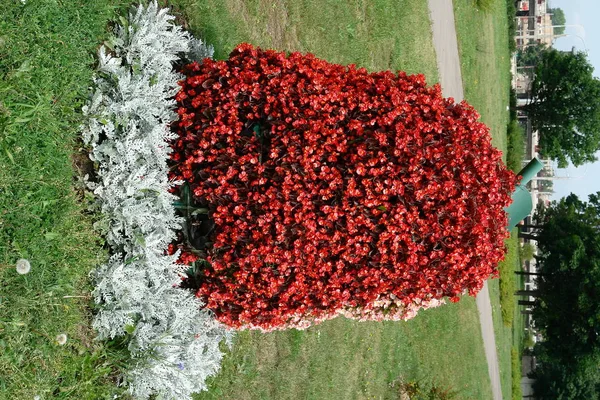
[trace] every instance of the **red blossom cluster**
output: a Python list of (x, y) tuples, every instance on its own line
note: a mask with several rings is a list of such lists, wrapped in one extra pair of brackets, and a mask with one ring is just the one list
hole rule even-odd
[(308, 54), (276, 52), (242, 44), (224, 61), (206, 60), (186, 66), (177, 96), (179, 120), (171, 126), (178, 138), (173, 141), (173, 178), (188, 182), (196, 200), (208, 206), (215, 226), (207, 258), (209, 264), (196, 282), (197, 293), (222, 322), (234, 327), (270, 329), (303, 325), (342, 313), (364, 319), (408, 318), (420, 307), (434, 305), (447, 295), (455, 302), (461, 293), (477, 294), (486, 278), (497, 274), (496, 265), (504, 257), (507, 219), (504, 210), (518, 178), (501, 163), (501, 153), (491, 145), (489, 131), (471, 106), (443, 98), (439, 86), (427, 87), (423, 76), (386, 72), (369, 73), (362, 67), (334, 65)]

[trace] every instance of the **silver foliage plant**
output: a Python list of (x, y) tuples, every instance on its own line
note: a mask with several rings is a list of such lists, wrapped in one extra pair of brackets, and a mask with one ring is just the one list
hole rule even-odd
[(101, 340), (130, 334), (129, 348), (133, 361), (125, 376), (131, 394), (138, 398), (147, 398), (154, 394), (163, 399), (191, 399), (191, 394), (205, 389), (205, 379), (219, 371), (222, 354), (219, 348), (220, 341), (231, 339), (230, 333), (218, 323), (210, 312), (201, 309), (202, 303), (188, 292), (178, 288), (183, 271), (175, 262), (179, 254), (165, 256), (165, 250), (182, 222), (175, 214), (173, 204), (176, 199), (168, 190), (175, 183), (168, 180), (167, 160), (171, 151), (167, 141), (173, 137), (167, 125), (175, 119), (173, 96), (177, 93), (177, 81), (183, 77), (173, 71), (172, 65), (182, 53), (197, 59), (212, 56), (212, 50), (173, 24), (174, 17), (152, 1), (148, 6), (133, 7), (128, 19), (122, 19), (109, 43), (99, 49), (99, 67), (94, 79), (95, 92), (83, 112), (87, 117), (83, 131), (84, 141), (92, 147), (90, 157), (98, 164), (98, 183), (91, 184), (105, 218), (106, 237), (113, 254), (108, 261), (93, 272), (96, 287), (93, 294), (100, 309), (93, 323)]

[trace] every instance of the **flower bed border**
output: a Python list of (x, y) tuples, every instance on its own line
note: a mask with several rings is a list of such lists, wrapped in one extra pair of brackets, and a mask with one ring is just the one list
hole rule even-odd
[(87, 118), (83, 130), (84, 141), (91, 146), (90, 158), (97, 164), (97, 182), (91, 184), (103, 214), (102, 224), (106, 229), (106, 239), (113, 256), (92, 273), (96, 287), (93, 293), (100, 309), (93, 323), (101, 339), (127, 336), (133, 363), (126, 371), (125, 379), (133, 396), (141, 398), (157, 395), (161, 398), (190, 399), (192, 393), (206, 389), (205, 379), (219, 371), (222, 354), (218, 346), (223, 339), (230, 340), (232, 336), (190, 292), (178, 288), (183, 271), (182, 266), (175, 264), (179, 254), (169, 256), (164, 253), (182, 222), (175, 214), (173, 204), (176, 198), (168, 192), (174, 183), (168, 180), (167, 160), (171, 151), (167, 143), (172, 137), (167, 125), (175, 119), (173, 96), (178, 92), (177, 82), (182, 77), (173, 71), (172, 65), (184, 53), (195, 59), (212, 56), (213, 50), (171, 22), (176, 19), (154, 1), (147, 6), (134, 7), (122, 24), (115, 27), (114, 36), (99, 49), (99, 64), (94, 80), (94, 94), (83, 110)]

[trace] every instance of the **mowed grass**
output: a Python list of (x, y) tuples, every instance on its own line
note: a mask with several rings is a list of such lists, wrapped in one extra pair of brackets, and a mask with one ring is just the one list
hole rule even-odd
[(215, 47), (215, 59), (225, 59), (237, 44), (247, 42), (261, 47), (284, 51), (309, 52), (330, 62), (342, 64), (356, 64), (371, 71), (388, 70), (425, 74), (430, 84), (438, 82), (435, 54), (431, 38), (430, 21), (426, 2), (416, 0), (215, 0), (171, 0), (166, 1), (184, 16), (191, 31)]
[(507, 0), (494, 0), (486, 13), (473, 6), (473, 0), (454, 0), (454, 6), (462, 74), (464, 87), (465, 99), (476, 108), (481, 115), (481, 120), (489, 126), (492, 134), (493, 144), (502, 151), (506, 153), (507, 145), (506, 128), (509, 118), (507, 107), (509, 103), (510, 73), (510, 55), (508, 47), (508, 24), (506, 12)]
[[(339, 318), (304, 331), (292, 330), (272, 333), (244, 332), (238, 334), (233, 350), (225, 359), (221, 373), (210, 380), (209, 391), (198, 395), (197, 399), (396, 399), (398, 390), (389, 386), (399, 378), (437, 383), (458, 390), (461, 399), (483, 399), (492, 397), (475, 300), (466, 296), (461, 302), (422, 312), (413, 320), (406, 322), (362, 323)], [(262, 47), (288, 51), (310, 52), (331, 62), (357, 65), (372, 70), (403, 70), (413, 73), (424, 73), (431, 84), (438, 81), (427, 3), (420, 0), (386, 1), (248, 1), (174, 0), (169, 2), (187, 22), (190, 30), (214, 45), (216, 58), (225, 58), (239, 42), (249, 42)]]
[(238, 334), (233, 351), (225, 359), (222, 372), (210, 381), (210, 391), (197, 395), (195, 399), (275, 399), (279, 400), (314, 399), (397, 399), (396, 389), (390, 385), (399, 378), (432, 382), (455, 389), (461, 399), (486, 399), (492, 396), (481, 339), (478, 316), (474, 299), (466, 297), (457, 304), (450, 304), (422, 312), (414, 319), (406, 322), (358, 322), (338, 318), (303, 331), (292, 330), (272, 333), (244, 332)]
[[(507, 161), (507, 125), (510, 117), (508, 109), (510, 91), (510, 60), (507, 9), (507, 0), (489, 0), (484, 12), (477, 8), (472, 0), (454, 0), (454, 8), (465, 99), (476, 108), (481, 115), (481, 119), (490, 129), (492, 136), (492, 143), (503, 152), (503, 159)], [(512, 399), (512, 376), (511, 351), (513, 344), (513, 314), (516, 310), (515, 300), (508, 296), (514, 289), (514, 279), (509, 275), (518, 261), (518, 240), (514, 232), (507, 244), (509, 251), (506, 259), (499, 267), (501, 279), (493, 279), (488, 282), (492, 306), (495, 335), (500, 372), (503, 399)], [(502, 296), (504, 300), (501, 305)]]
[[(78, 174), (72, 155), (77, 149), (78, 127), (82, 120), (80, 110), (91, 82), (96, 48), (106, 36), (107, 21), (116, 15), (115, 9), (124, 2), (113, 0), (83, 1), (34, 0), (24, 5), (19, 1), (8, 0), (0, 2), (0, 399), (33, 399), (37, 394), (43, 399), (98, 399), (111, 398), (122, 391), (115, 387), (115, 377), (123, 354), (94, 341), (90, 325), (89, 273), (105, 256), (100, 238), (93, 231), (91, 218), (86, 216), (74, 185), (74, 176)], [(31, 261), (31, 271), (26, 275), (17, 275), (14, 264), (20, 257)], [(68, 339), (64, 347), (57, 344), (55, 338), (60, 333), (67, 333)]]
[[(526, 307), (515, 306), (514, 311), (512, 330), (511, 369), (511, 384), (512, 400), (522, 400), (521, 382), (522, 368), (522, 356), (525, 349), (525, 338), (526, 334), (525, 327), (525, 318), (527, 317), (519, 312)], [(515, 290), (524, 289), (524, 283), (523, 276), (519, 275), (515, 275)], [(516, 270), (521, 270), (521, 261), (519, 261)]]
[[(455, 12), (466, 100), (473, 104), (480, 113), (482, 121), (490, 127), (493, 142), (504, 154), (503, 158), (507, 160), (508, 141), (506, 127), (510, 117), (507, 108), (509, 102), (510, 72), (510, 59), (507, 30), (508, 24), (505, 0), (495, 0), (487, 12), (482, 12), (473, 7), (471, 0), (454, 0)], [(518, 286), (513, 271), (519, 267), (517, 235), (515, 231), (507, 241), (508, 252), (506, 260), (499, 266), (500, 278), (489, 281), (489, 287), (492, 304), (497, 349), (499, 361), (503, 397), (511, 400), (513, 391), (512, 385), (514, 376), (520, 375), (520, 371), (513, 371), (514, 365), (511, 361), (511, 351), (514, 345), (520, 347), (520, 340), (515, 332), (520, 330), (515, 325), (522, 327), (522, 317), (517, 310), (516, 301), (512, 293)], [(512, 161), (512, 168), (518, 168)]]
[(516, 346), (513, 346), (511, 352), (512, 377), (512, 381), (511, 394), (513, 400), (521, 400), (523, 397), (521, 385), (521, 355)]
[(506, 241), (507, 253), (504, 261), (499, 266), (499, 271), (500, 277), (499, 282), (500, 294), (499, 292), (502, 320), (505, 327), (512, 328), (514, 321), (514, 311), (517, 305), (516, 298), (514, 293), (517, 287), (517, 283), (515, 271), (520, 269), (519, 248), (518, 231), (515, 227), (511, 233), (511, 237)]
[[(512, 400), (522, 400), (521, 385), (522, 365), (521, 360), (525, 346), (525, 341), (526, 333), (525, 329), (526, 321), (526, 316), (520, 313), (525, 307), (516, 305), (514, 309), (514, 313), (512, 329), (512, 347), (517, 353), (517, 360), (514, 359), (514, 351), (511, 351), (512, 377)], [(525, 289), (523, 275), (518, 275), (514, 274), (515, 284), (515, 290)], [(520, 260), (515, 270), (522, 270), (522, 260)]]
[(495, 337), (500, 370), (503, 398), (511, 399), (513, 375), (516, 373), (520, 375), (520, 364), (518, 371), (514, 371), (511, 352), (515, 346), (520, 348), (522, 341), (516, 335), (517, 328), (515, 326), (523, 316), (519, 312), (517, 305), (517, 299), (513, 292), (519, 288), (519, 280), (513, 271), (521, 269), (518, 250), (518, 232), (515, 228), (511, 233), (511, 237), (506, 240), (507, 252), (506, 259), (498, 265), (500, 278), (488, 281), (492, 309)]
[[(491, 301), (495, 336), (501, 377), (502, 391), (504, 399), (511, 399), (512, 386), (513, 364), (511, 360), (511, 351), (514, 346), (521, 346), (522, 339), (518, 339), (515, 333), (519, 328), (514, 327), (522, 316), (518, 311), (517, 302), (513, 292), (518, 289), (519, 282), (513, 271), (519, 270), (518, 240), (516, 228), (511, 234), (510, 238), (506, 240), (508, 251), (506, 258), (499, 266), (500, 274), (500, 279), (493, 279), (488, 282)], [(516, 372), (520, 374), (520, 369)]]

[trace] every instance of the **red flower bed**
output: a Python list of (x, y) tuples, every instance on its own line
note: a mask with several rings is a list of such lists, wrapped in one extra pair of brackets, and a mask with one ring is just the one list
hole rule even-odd
[(470, 105), (443, 98), (439, 86), (427, 87), (423, 76), (387, 72), (368, 73), (365, 69), (328, 63), (309, 54), (269, 52), (242, 43), (226, 61), (207, 60), (186, 66), (177, 99), (179, 119), (172, 127), (179, 137), (173, 142), (173, 178), (187, 181), (197, 202), (208, 206), (215, 225), (206, 259), (209, 263), (194, 280), (198, 296), (204, 299), (220, 321), (231, 326), (270, 329), (305, 325), (340, 313), (366, 319), (408, 318), (420, 307), (433, 305), (447, 295), (454, 301), (464, 292), (476, 294), (504, 256), (507, 220), (503, 208), (508, 205), (517, 177), (502, 164), (500, 152), (492, 147), (488, 128), (477, 120), (479, 116)]

